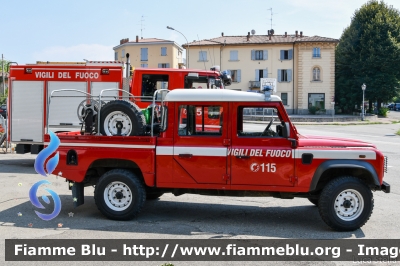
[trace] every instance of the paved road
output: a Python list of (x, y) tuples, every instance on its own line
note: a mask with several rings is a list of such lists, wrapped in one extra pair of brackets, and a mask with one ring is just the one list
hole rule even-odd
[[(185, 195), (177, 197), (167, 194), (157, 201), (147, 202), (144, 209), (138, 218), (132, 221), (120, 222), (105, 219), (99, 212), (94, 204), (92, 187), (85, 189), (85, 205), (75, 209), (72, 206), (72, 199), (66, 183), (63, 179), (52, 176), (48, 179), (52, 182), (51, 188), (60, 194), (63, 206), (60, 215), (52, 221), (46, 222), (39, 219), (35, 214), (28, 197), (28, 192), (32, 184), (43, 178), (34, 172), (33, 166), (35, 155), (0, 154), (0, 266), (4, 260), (4, 239), (20, 238), (39, 239), (159, 239), (208, 239), (212, 238), (223, 239), (237, 238), (244, 239), (273, 238), (296, 239), (400, 239), (400, 212), (398, 208), (400, 201), (400, 183), (399, 179), (400, 165), (400, 137), (393, 133), (400, 129), (400, 124), (385, 124), (378, 125), (337, 126), (297, 125), (298, 131), (303, 134), (326, 135), (359, 139), (375, 143), (389, 158), (389, 171), (384, 178), (392, 187), (392, 193), (374, 192), (375, 208), (371, 218), (365, 226), (355, 232), (333, 232), (320, 218), (317, 208), (304, 199), (284, 200), (269, 198), (210, 197), (194, 195)], [(244, 262), (172, 262), (176, 265), (264, 265), (266, 263)], [(130, 262), (104, 263), (77, 262), (76, 265), (160, 265), (165, 262), (132, 263)], [(299, 262), (295, 265), (353, 265), (349, 263), (315, 263)], [(5, 265), (54, 265), (54, 263), (39, 262), (35, 263), (8, 263)], [(56, 265), (70, 265), (70, 262), (61, 262)], [(74, 213), (74, 217), (68, 217), (70, 212)], [(294, 263), (282, 263), (289, 265)], [(31, 223), (32, 227), (27, 226)], [(61, 223), (62, 227), (57, 226)]]

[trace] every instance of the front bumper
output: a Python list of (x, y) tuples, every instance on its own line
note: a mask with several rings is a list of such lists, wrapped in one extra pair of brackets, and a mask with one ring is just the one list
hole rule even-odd
[(390, 185), (384, 181), (383, 181), (381, 186), (381, 190), (386, 193), (390, 193)]

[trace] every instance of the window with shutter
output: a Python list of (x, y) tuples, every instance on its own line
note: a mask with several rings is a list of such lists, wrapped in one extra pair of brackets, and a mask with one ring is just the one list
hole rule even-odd
[(255, 53), (255, 60), (264, 60), (264, 51), (262, 50), (256, 50)]
[(200, 51), (199, 54), (199, 61), (207, 61), (207, 52), (205, 51)]
[(290, 69), (278, 69), (278, 82), (291, 82), (292, 78), (292, 70)]
[(289, 49), (291, 50), (280, 50), (280, 60), (292, 60), (293, 56), (293, 49)]
[(236, 50), (231, 50), (230, 53), (230, 61), (238, 61), (238, 51)]
[(283, 106), (284, 105), (288, 105), (288, 93), (281, 93), (281, 98)]
[(115, 52), (115, 61), (118, 61), (118, 52)]
[(315, 58), (319, 58), (321, 57), (320, 48), (318, 47), (314, 47), (313, 49), (313, 53), (312, 57)]
[(263, 50), (263, 60), (268, 60), (268, 50)]
[(161, 47), (161, 56), (167, 56), (167, 47)]
[(148, 48), (141, 48), (141, 61), (148, 61)]
[(260, 80), (259, 69), (256, 69), (255, 72), (255, 81), (259, 81)]

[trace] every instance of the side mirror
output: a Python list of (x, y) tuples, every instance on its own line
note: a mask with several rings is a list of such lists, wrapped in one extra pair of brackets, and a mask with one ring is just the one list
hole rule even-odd
[(287, 138), (291, 143), (292, 148), (295, 149), (296, 149), (298, 145), (298, 141), (295, 139), (289, 138), (290, 136), (290, 126), (289, 122), (285, 122), (284, 126), (283, 127), (283, 131), (282, 133), (284, 138)]
[(283, 126), (283, 130), (282, 135), (284, 138), (289, 138), (290, 134), (290, 126), (288, 122), (285, 122)]

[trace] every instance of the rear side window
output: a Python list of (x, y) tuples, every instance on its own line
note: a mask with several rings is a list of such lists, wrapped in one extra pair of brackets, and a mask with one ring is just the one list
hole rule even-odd
[(183, 136), (221, 136), (223, 127), (223, 118), (222, 113), (223, 111), (221, 106), (209, 106), (187, 105), (179, 105), (179, 112), (178, 135)]

